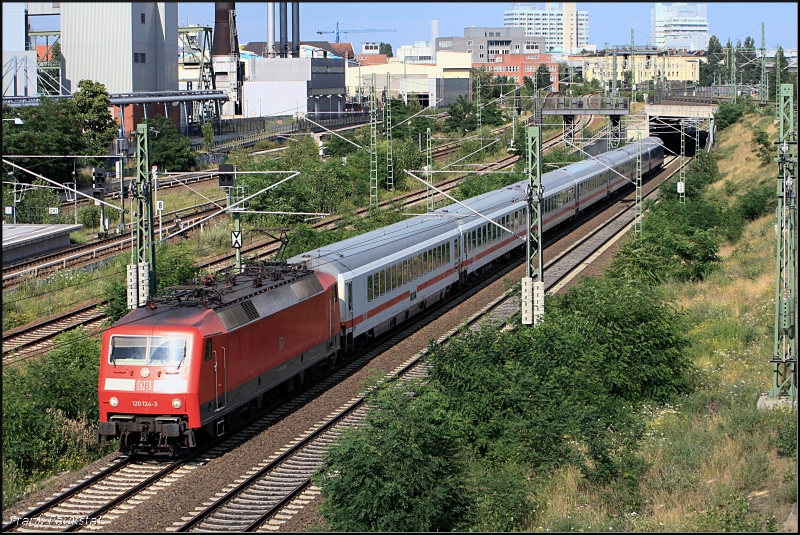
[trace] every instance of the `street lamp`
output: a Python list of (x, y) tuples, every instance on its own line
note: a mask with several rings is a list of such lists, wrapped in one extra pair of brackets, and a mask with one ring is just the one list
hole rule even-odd
[(1, 119), (4, 121), (14, 121), (14, 124), (19, 125), (23, 125), (24, 123), (24, 122), (21, 118), (17, 117), (18, 118), (10, 119)]

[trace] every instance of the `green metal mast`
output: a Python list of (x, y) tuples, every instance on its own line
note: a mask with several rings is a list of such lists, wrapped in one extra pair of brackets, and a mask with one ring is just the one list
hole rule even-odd
[(641, 159), (641, 131), (637, 131), (637, 148), (635, 186), (635, 212), (634, 227), (635, 235), (639, 238), (641, 238), (642, 232), (642, 182)]
[(370, 207), (378, 207), (378, 184), (377, 161), (377, 112), (376, 101), (375, 78), (375, 73), (372, 73), (370, 92), (370, 125), (371, 129), (370, 146)]
[(680, 158), (679, 181), (678, 191), (680, 204), (685, 204), (685, 183), (686, 177), (685, 154), (685, 121), (682, 117), (681, 122), (681, 147)]
[(426, 170), (426, 179), (428, 183), (426, 199), (427, 199), (427, 212), (433, 211), (434, 207), (434, 190), (429, 186), (433, 183), (432, 178), (432, 169), (433, 165), (432, 152), (432, 148), (431, 129), (427, 127), (426, 134), (426, 163), (427, 161)]
[[(526, 135), (528, 188), (526, 192), (528, 223), (526, 276), (522, 281), (522, 324), (535, 325), (544, 312), (544, 292), (543, 271), (541, 205), (543, 196), (543, 189), (541, 183), (541, 126), (536, 125), (526, 128)], [(538, 259), (534, 264), (534, 255)], [(533, 277), (538, 278), (534, 283)]]
[(762, 26), (761, 47), (761, 71), (759, 93), (759, 99), (762, 104), (766, 104), (768, 99), (767, 90), (766, 58), (765, 29), (765, 25), (762, 21), (761, 28)]
[(731, 95), (731, 100), (734, 104), (736, 101), (736, 92), (735, 69), (735, 61), (736, 63), (735, 54), (736, 51), (734, 46), (732, 45), (730, 51), (730, 55), (731, 61), (730, 61)]
[(618, 97), (617, 90), (617, 61), (616, 46), (614, 46), (612, 50), (613, 50), (612, 71), (613, 69), (612, 86), (612, 97)]
[(700, 144), (699, 140), (700, 136), (700, 129), (701, 121), (697, 120), (699, 121), (696, 121), (695, 130), (695, 147), (694, 156), (695, 156), (699, 153), (700, 149)]
[(635, 87), (636, 83), (635, 57), (634, 38), (634, 30), (635, 29), (631, 28), (631, 52), (630, 56), (631, 66), (631, 71), (632, 75), (631, 80), (632, 102), (636, 102), (636, 92), (633, 88)]
[(136, 239), (134, 260), (136, 264), (148, 262), (149, 292), (149, 297), (155, 297), (157, 284), (156, 277), (155, 248), (153, 225), (153, 217), (149, 153), (149, 130), (147, 124), (140, 124), (137, 128), (137, 167), (136, 190), (134, 194)]
[(794, 189), (797, 163), (797, 136), (793, 113), (793, 85), (784, 83), (780, 88), (780, 120), (779, 173), (777, 183), (778, 206), (777, 237), (777, 279), (775, 305), (774, 349), (771, 361), (773, 365), (773, 383), (768, 395), (768, 399), (777, 399), (781, 394), (786, 395), (794, 402), (797, 396), (796, 360), (797, 354), (796, 309), (797, 290), (796, 286), (797, 236), (796, 220), (797, 216), (796, 193)]
[(387, 71), (386, 96), (386, 125), (387, 147), (387, 187), (388, 191), (394, 191), (393, 162), (393, 151), (392, 128), (391, 105), (390, 80), (390, 73)]
[(481, 89), (480, 78), (478, 78), (477, 89), (477, 120), (478, 128), (480, 143), (480, 147), (483, 148), (482, 137), (482, 121), (481, 98)]

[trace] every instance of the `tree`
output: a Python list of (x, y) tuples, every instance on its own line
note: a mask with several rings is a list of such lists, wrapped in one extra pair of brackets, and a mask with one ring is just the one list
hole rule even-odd
[(191, 148), (191, 143), (187, 137), (181, 135), (178, 130), (169, 119), (161, 115), (155, 115), (147, 119), (147, 124), (150, 128), (149, 137), (150, 149), (149, 153), (151, 165), (156, 165), (160, 169), (170, 169), (176, 171), (187, 171), (196, 165), (196, 158)]
[(379, 53), (382, 54), (386, 54), (387, 58), (392, 58), (393, 56), (392, 45), (389, 43), (385, 43), (381, 42), (379, 48)]
[(464, 95), (459, 95), (458, 100), (447, 108), (449, 116), (445, 119), (445, 123), (448, 129), (456, 131), (463, 134), (470, 130), (474, 130), (477, 126), (477, 120), (475, 116), (476, 110), (476, 103), (468, 101)]
[[(91, 154), (98, 155), (107, 154), (116, 136), (117, 125), (109, 111), (110, 101), (105, 86), (101, 83), (82, 79), (79, 83), (79, 90), (74, 95), (74, 100), (81, 123), (86, 150)], [(98, 166), (104, 159), (94, 158), (88, 161)]]
[(203, 137), (203, 144), (205, 152), (210, 152), (213, 150), (214, 138), (214, 134), (212, 124), (209, 122), (207, 122), (202, 125), (201, 130)]
[(709, 39), (708, 47), (706, 55), (707, 62), (700, 62), (700, 77), (699, 84), (702, 86), (711, 86), (714, 81), (716, 74), (716, 83), (721, 84), (721, 76), (724, 66), (721, 62), (724, 56), (722, 46), (718, 38), (713, 34)]
[(536, 72), (536, 86), (538, 89), (542, 89), (546, 88), (551, 85), (550, 78), (550, 72), (545, 64), (541, 64), (538, 68)]
[[(56, 101), (43, 97), (39, 106), (27, 106), (16, 109), (4, 106), (2, 115), (6, 118), (21, 118), (25, 124), (19, 125), (11, 121), (3, 121), (2, 147), (4, 155), (65, 155), (85, 153), (85, 139), (82, 131), (80, 118), (73, 98)], [(69, 159), (63, 158), (52, 160), (43, 159), (15, 158), (14, 163), (26, 168), (36, 165), (35, 172), (58, 182), (68, 182), (71, 178), (74, 163)], [(32, 175), (16, 170), (15, 174), (17, 181), (31, 183)]]

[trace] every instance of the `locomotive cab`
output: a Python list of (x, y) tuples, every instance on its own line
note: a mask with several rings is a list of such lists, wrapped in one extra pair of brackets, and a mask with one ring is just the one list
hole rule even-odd
[(159, 332), (158, 328), (148, 327), (144, 329), (127, 326), (111, 329), (104, 334), (99, 383), (100, 419), (97, 439), (120, 437), (120, 447), (123, 452), (142, 451), (173, 454), (196, 445), (191, 422), (200, 418), (190, 385), (198, 383), (192, 380), (197, 374), (199, 356), (195, 354), (203, 350), (202, 337), (198, 332), (186, 331)]

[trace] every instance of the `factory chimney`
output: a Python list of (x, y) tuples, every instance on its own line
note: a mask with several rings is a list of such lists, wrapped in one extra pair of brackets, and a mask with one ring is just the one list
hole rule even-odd
[(436, 63), (436, 40), (438, 36), (438, 20), (434, 19), (431, 22), (431, 57), (433, 62)]
[(288, 34), (287, 27), (287, 2), (279, 2), (279, 9), (280, 41), (279, 57), (287, 57), (287, 38)]
[(296, 58), (300, 57), (300, 32), (299, 9), (299, 2), (292, 2), (292, 57)]
[(268, 44), (268, 48), (267, 53), (268, 57), (274, 57), (275, 55), (274, 49), (275, 41), (275, 2), (268, 2), (267, 5)]
[[(230, 25), (230, 17), (229, 12), (235, 9), (235, 2), (215, 2), (215, 22), (212, 47), (212, 56), (228, 56), (234, 51), (231, 50)], [(238, 42), (236, 45), (238, 51)]]

